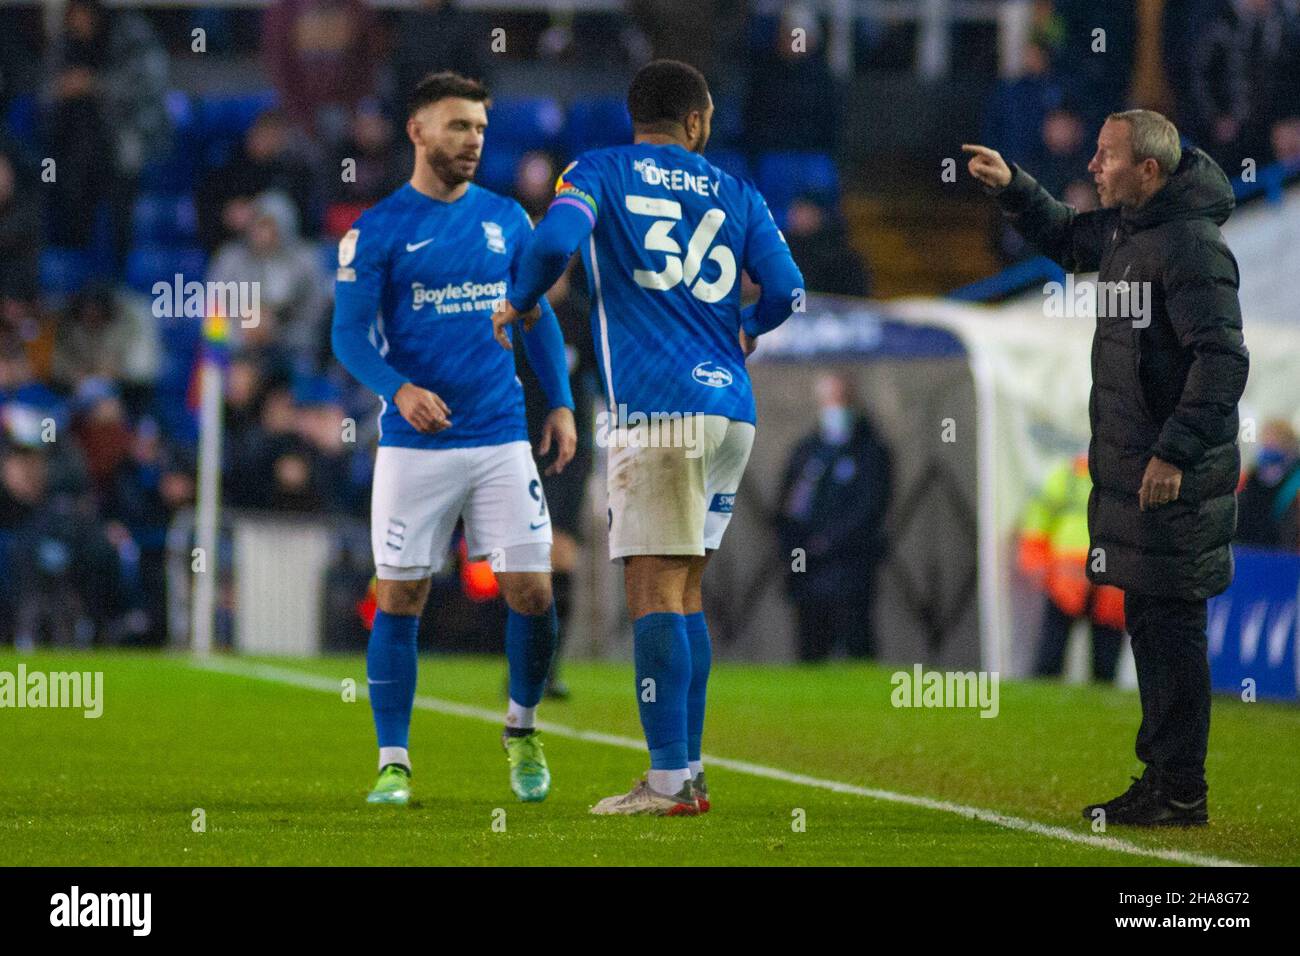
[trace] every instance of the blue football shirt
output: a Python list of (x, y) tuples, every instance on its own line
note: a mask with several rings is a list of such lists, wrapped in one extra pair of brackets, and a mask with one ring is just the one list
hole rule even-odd
[(756, 415), (752, 388), (738, 339), (741, 322), (741, 272), (771, 255), (790, 256), (788, 247), (757, 188), (711, 165), (706, 159), (679, 146), (642, 143), (588, 151), (568, 166), (557, 181), (555, 205), (571, 205), (583, 211), (595, 226), (581, 249), (592, 295), (592, 329), (609, 405), (616, 414), (625, 405), (627, 413), (707, 413), (754, 424)]
[[(383, 401), (380, 445), (420, 448), (475, 447), (527, 439), (523, 387), (515, 373), (514, 358), (494, 340), (491, 316), (498, 302), (506, 296), (516, 259), (532, 229), (525, 212), (516, 202), (471, 183), (465, 194), (449, 204), (427, 196), (407, 184), (362, 214), (340, 243), (336, 289), (335, 323), (373, 322), (372, 341), (391, 373), (381, 367), (374, 387)], [(419, 433), (401, 415), (391, 398), (403, 379), (434, 392), (449, 406), (452, 426), (436, 434)], [(571, 404), (566, 376), (555, 387), (554, 404)]]

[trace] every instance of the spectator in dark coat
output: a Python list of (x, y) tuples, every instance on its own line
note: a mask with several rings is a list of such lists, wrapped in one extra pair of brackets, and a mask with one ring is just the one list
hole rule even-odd
[(402, 151), (396, 149), (393, 139), (393, 125), (374, 100), (360, 106), (351, 119), (347, 138), (336, 151), (328, 167), (327, 207), (325, 217), (325, 233), (332, 239), (339, 240), (363, 211), (401, 186), (409, 177), (408, 162)]
[(1260, 436), (1261, 446), (1254, 465), (1245, 476), (1239, 499), (1237, 538), (1238, 543), (1261, 548), (1300, 552), (1300, 445), (1294, 430), (1284, 420), (1265, 422)]
[(1044, 41), (1036, 40), (1027, 45), (1024, 56), (1024, 65), (1022, 75), (998, 81), (986, 105), (982, 133), (985, 143), (1005, 156), (1009, 162), (1030, 162), (1041, 144), (1043, 123), (1050, 112), (1061, 107), (1065, 98), (1065, 83), (1052, 69), (1050, 49)]
[(854, 658), (874, 657), (876, 648), (872, 625), (876, 570), (886, 551), (883, 525), (891, 493), (891, 456), (868, 419), (854, 407), (847, 379), (837, 375), (823, 375), (818, 378), (819, 428), (796, 445), (783, 475), (776, 520), (783, 554), (792, 562), (786, 588), (798, 615), (798, 656), (801, 661), (823, 661), (839, 648)]
[(223, 243), (241, 236), (252, 223), (255, 197), (265, 192), (278, 191), (288, 196), (296, 209), (300, 232), (307, 237), (316, 236), (318, 218), (316, 176), (308, 162), (292, 150), (289, 123), (281, 110), (271, 109), (260, 114), (246, 133), (240, 152), (208, 174), (200, 186), (197, 197), (200, 240), (210, 254)]
[(0, 270), (0, 302), (7, 301), (30, 302), (38, 296), (39, 258), (43, 233), (38, 190), (27, 184), (19, 188), (19, 169), (10, 155), (0, 150), (0, 263), (5, 264)]
[(106, 199), (111, 210), (116, 258), (120, 267), (129, 249), (132, 213), (140, 173), (145, 163), (160, 156), (170, 143), (171, 121), (165, 103), (170, 61), (147, 18), (133, 10), (107, 10), (99, 0), (70, 0), (64, 12), (63, 33), (56, 44), (49, 104), (45, 112), (46, 136), (57, 173), (51, 196), (51, 222), (56, 243), (82, 248), (91, 241), (97, 205)]
[(823, 56), (821, 27), (807, 7), (793, 5), (784, 11), (771, 46), (751, 57), (748, 93), (745, 104), (745, 145), (754, 150), (788, 150), (832, 152), (836, 147), (840, 122), (839, 87)]
[(1233, 0), (1223, 3), (1207, 23), (1200, 24), (1192, 48), (1186, 108), (1192, 123), (1193, 134), (1233, 176), (1240, 174), (1242, 159), (1253, 158), (1260, 166), (1270, 161), (1270, 138), (1273, 125), (1286, 117), (1300, 115), (1300, 103), (1283, 101), (1285, 96), (1295, 94), (1295, 79), (1288, 76), (1288, 60), (1293, 60), (1293, 40), (1286, 17), (1276, 0)]
[(870, 294), (868, 274), (863, 260), (849, 242), (844, 224), (833, 205), (819, 197), (804, 196), (795, 200), (787, 210), (784, 232), (792, 255), (804, 276), (807, 291), (819, 293), (852, 296), (866, 296)]
[(452, 0), (423, 0), (416, 6), (403, 10), (396, 16), (393, 29), (394, 47), (390, 57), (391, 87), (385, 97), (387, 112), (394, 122), (404, 127), (408, 112), (408, 98), (421, 79), (433, 71), (450, 70), (481, 81), (491, 88), (491, 24), (481, 14), (462, 10)]
[(1210, 681), (1207, 657), (1207, 598), (1226, 590), (1233, 577), (1232, 542), (1239, 468), (1237, 408), (1249, 370), (1238, 299), (1239, 269), (1219, 230), (1235, 204), (1225, 173), (1200, 149), (1181, 149), (1178, 131), (1159, 113), (1136, 110), (1112, 115), (1103, 126), (1090, 167), (1103, 209), (1083, 214), (1054, 199), (1025, 172), (985, 147), (971, 146), (970, 172), (995, 195), (1012, 224), (1069, 272), (1099, 271), (1098, 317), (1092, 355), (1089, 533), (1088, 579), (1121, 588), (1137, 669), (1143, 716), (1135, 749), (1147, 772), (1117, 799), (1085, 808), (1085, 818), (1140, 825), (1204, 823), (1208, 819), (1205, 763), (1210, 723)]

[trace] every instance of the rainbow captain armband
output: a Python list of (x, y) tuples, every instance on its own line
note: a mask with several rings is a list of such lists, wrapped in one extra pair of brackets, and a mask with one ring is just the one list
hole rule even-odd
[(555, 189), (556, 197), (551, 204), (551, 208), (563, 205), (569, 205), (581, 209), (594, 227), (597, 212), (597, 204), (594, 198), (565, 179), (566, 175), (577, 165), (576, 160), (567, 166), (557, 179)]

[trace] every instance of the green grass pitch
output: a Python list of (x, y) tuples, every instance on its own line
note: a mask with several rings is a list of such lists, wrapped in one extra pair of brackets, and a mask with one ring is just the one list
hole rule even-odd
[[(443, 710), (416, 707), (411, 738), (416, 806), (400, 809), (362, 803), (375, 771), (372, 722), (364, 696), (344, 701), (343, 681), (366, 687), (362, 657), (264, 661), (217, 657), (221, 671), (196, 668), (189, 658), (154, 654), (0, 654), (0, 670), (102, 670), (104, 715), (88, 720), (78, 710), (0, 709), (0, 861), (9, 865), (379, 865), (383, 864), (628, 865), (1168, 865), (1211, 858), (1253, 864), (1300, 865), (1300, 708), (1216, 697), (1209, 762), (1211, 826), (1149, 833), (1120, 827), (1096, 835), (1078, 813), (1084, 803), (1119, 793), (1138, 766), (1131, 750), (1139, 709), (1134, 691), (1004, 681), (998, 717), (984, 720), (973, 710), (895, 709), (890, 702), (892, 668), (718, 665), (713, 672), (704, 750), (708, 754), (782, 771), (768, 777), (723, 764), (709, 770), (714, 812), (699, 818), (596, 818), (586, 811), (598, 798), (625, 790), (644, 769), (644, 754), (608, 741), (553, 732), (544, 736), (555, 783), (545, 804), (521, 805), (509, 792), (498, 724), (474, 715), (503, 708), (503, 660), (428, 656), (421, 659), (419, 693)], [(566, 668), (574, 700), (542, 704), (541, 719), (579, 731), (639, 738), (630, 665), (575, 663)], [(955, 811), (830, 790), (795, 775), (996, 812), (1015, 820), (1004, 826)], [(447, 713), (445, 703), (467, 705), (463, 712)]]

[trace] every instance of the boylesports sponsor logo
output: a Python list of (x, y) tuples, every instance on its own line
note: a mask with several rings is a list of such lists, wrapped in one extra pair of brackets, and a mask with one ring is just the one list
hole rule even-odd
[(692, 377), (698, 383), (715, 388), (724, 388), (730, 386), (734, 380), (732, 373), (725, 368), (715, 365), (711, 362), (706, 361), (698, 364), (692, 371)]
[(507, 285), (505, 280), (489, 283), (484, 283), (468, 280), (459, 284), (447, 284), (437, 288), (426, 287), (420, 282), (412, 282), (412, 308), (418, 312), (427, 304), (432, 305), (439, 314), (450, 314), (472, 312), (493, 312), (506, 295)]

